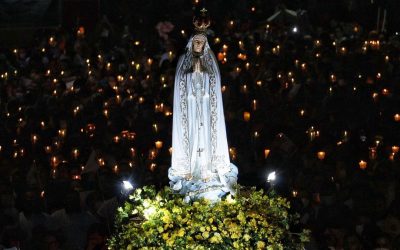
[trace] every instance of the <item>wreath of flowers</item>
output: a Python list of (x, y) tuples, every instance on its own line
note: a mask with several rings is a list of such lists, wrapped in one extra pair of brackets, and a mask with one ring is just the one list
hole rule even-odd
[(212, 203), (204, 199), (198, 200), (191, 203), (185, 203), (182, 195), (174, 194), (168, 186), (159, 192), (152, 185), (134, 190), (122, 207), (118, 208), (114, 234), (108, 241), (109, 249), (226, 249), (304, 249), (304, 243), (308, 241), (309, 231), (291, 232), (292, 227), (298, 223), (298, 216), (289, 212), (290, 206), (289, 202), (285, 199), (276, 195), (272, 192), (268, 193), (253, 188), (247, 189), (238, 186), (238, 192), (235, 197), (228, 195), (218, 202)]

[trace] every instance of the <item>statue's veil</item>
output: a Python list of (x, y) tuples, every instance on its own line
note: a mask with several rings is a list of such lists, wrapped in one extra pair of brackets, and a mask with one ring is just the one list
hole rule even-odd
[[(182, 177), (188, 174), (190, 170), (189, 149), (188, 123), (187, 110), (188, 107), (187, 98), (188, 91), (186, 73), (191, 71), (193, 59), (194, 56), (192, 46), (193, 37), (191, 37), (187, 44), (185, 54), (181, 56), (178, 62), (175, 78), (174, 89), (173, 118), (172, 163), (169, 172), (170, 179), (176, 176)], [(211, 149), (211, 162), (220, 175), (228, 172), (230, 163), (223, 109), (221, 89), (221, 82), (220, 73), (217, 60), (206, 39), (203, 51), (200, 57), (201, 62), (208, 72), (210, 103), (210, 113)]]

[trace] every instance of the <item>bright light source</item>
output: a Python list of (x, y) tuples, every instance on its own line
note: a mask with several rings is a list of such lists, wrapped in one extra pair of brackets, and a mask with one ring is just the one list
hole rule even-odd
[(274, 171), (270, 173), (269, 173), (267, 178), (267, 182), (274, 182), (276, 179), (276, 172)]
[(297, 33), (298, 31), (298, 29), (295, 25), (292, 29), (293, 34), (294, 33)]
[(123, 181), (123, 188), (128, 191), (133, 189), (133, 188), (132, 184), (128, 181)]

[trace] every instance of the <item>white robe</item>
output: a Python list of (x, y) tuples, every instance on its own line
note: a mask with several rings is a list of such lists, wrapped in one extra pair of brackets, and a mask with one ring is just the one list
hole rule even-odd
[[(180, 180), (190, 178), (195, 181), (200, 180), (215, 181), (223, 185), (227, 184), (223, 176), (231, 172), (233, 164), (230, 164), (222, 100), (220, 74), (216, 60), (207, 42), (204, 49), (203, 59), (208, 65), (208, 71), (201, 72), (202, 85), (200, 95), (196, 95), (196, 91), (194, 88), (194, 76), (199, 73), (190, 71), (192, 63), (191, 38), (187, 47), (187, 51), (185, 55), (181, 57), (178, 63), (174, 88), (173, 125), (172, 152), (172, 162), (169, 172), (169, 177), (175, 190), (182, 188)], [(233, 175), (236, 182), (237, 169)]]

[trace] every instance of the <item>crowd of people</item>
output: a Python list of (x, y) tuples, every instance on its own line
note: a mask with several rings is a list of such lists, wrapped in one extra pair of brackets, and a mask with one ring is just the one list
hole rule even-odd
[[(235, 16), (213, 23), (208, 39), (220, 64), (225, 117), (231, 160), (239, 169), (239, 184), (274, 190), (291, 201), (293, 211), (300, 214), (300, 227), (311, 229), (312, 233), (307, 249), (400, 249), (400, 186), (398, 180), (400, 172), (399, 156), (400, 136), (399, 61), (400, 36), (366, 29), (357, 23), (333, 21), (327, 24), (307, 23), (305, 19), (277, 18), (261, 24), (249, 18), (258, 8), (250, 6), (245, 20)], [(0, 50), (0, 249), (106, 249), (106, 238), (112, 231), (116, 209), (127, 196), (121, 181), (128, 180), (135, 186), (154, 185), (159, 188), (168, 185), (167, 173), (170, 162), (172, 130), (172, 98), (176, 63), (191, 32), (187, 24), (161, 19), (155, 27), (145, 28), (127, 24), (118, 28), (105, 15), (94, 30), (89, 32), (83, 26), (53, 31), (38, 31), (31, 47), (18, 47)], [(269, 171), (276, 171), (277, 177), (273, 184), (266, 182)], [(145, 38), (137, 30), (152, 34)]]

